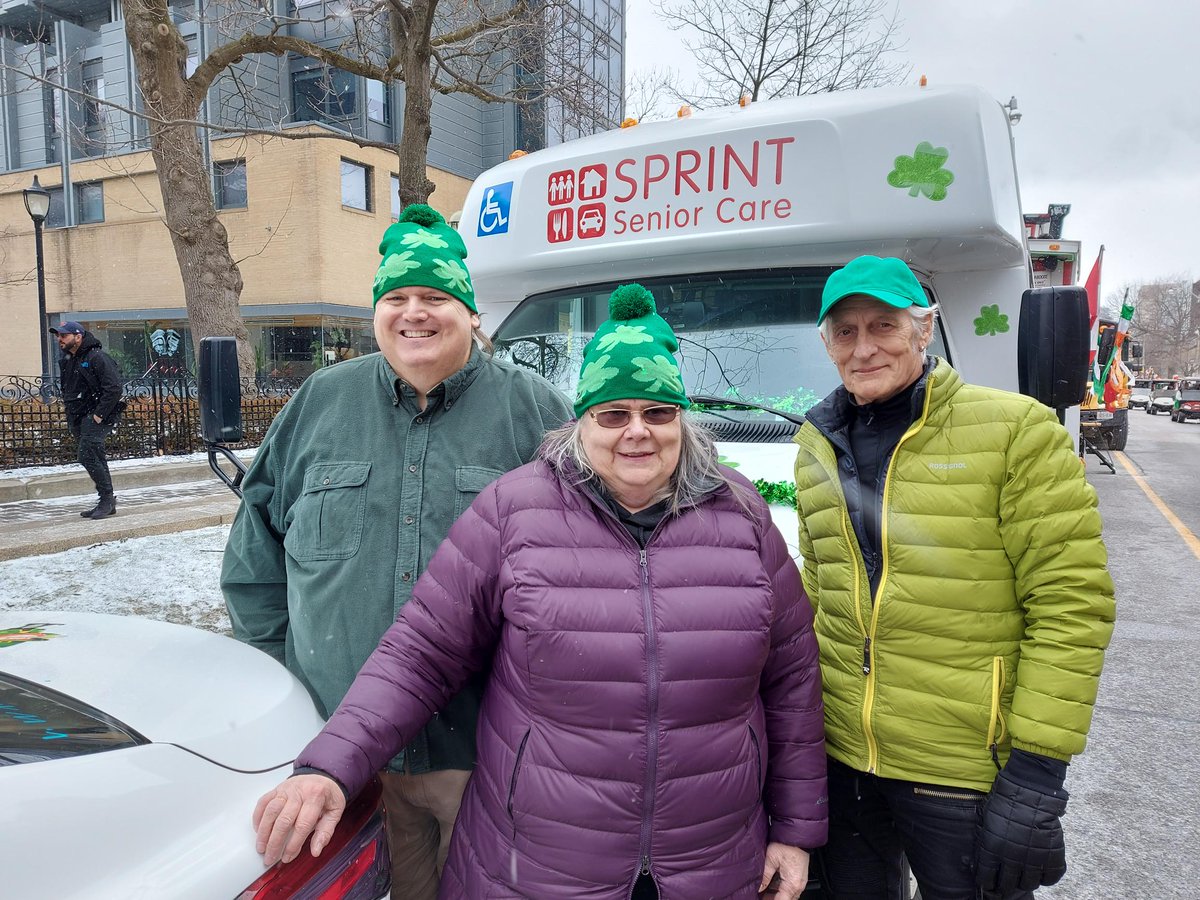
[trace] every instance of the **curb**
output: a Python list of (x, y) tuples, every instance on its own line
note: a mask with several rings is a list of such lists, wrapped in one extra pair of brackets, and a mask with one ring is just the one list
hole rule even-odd
[[(30, 476), (26, 478), (0, 479), (0, 503), (94, 494), (95, 488), (89, 476), (81, 470), (77, 473)], [(115, 491), (134, 488), (212, 479), (216, 478), (206, 461), (189, 460), (175, 463), (158, 463), (137, 467), (111, 468), (111, 474)]]
[(59, 516), (33, 527), (23, 525), (9, 532), (0, 531), (0, 561), (54, 553), (132, 538), (173, 533), (232, 523), (241, 501), (232, 494), (163, 508), (138, 509), (122, 516), (119, 506), (117, 515), (100, 521), (80, 519), (77, 515)]

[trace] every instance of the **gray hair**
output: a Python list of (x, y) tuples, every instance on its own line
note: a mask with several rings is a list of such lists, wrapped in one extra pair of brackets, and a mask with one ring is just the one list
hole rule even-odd
[[(729, 481), (718, 466), (718, 455), (711, 433), (703, 426), (693, 420), (682, 410), (679, 420), (681, 428), (680, 458), (667, 488), (654, 502), (669, 499), (671, 514), (678, 514), (681, 509), (694, 504), (723, 484), (728, 484), (737, 502), (748, 511), (749, 507), (742, 486)], [(582, 417), (547, 433), (538, 455), (557, 471), (578, 472), (576, 486), (594, 485), (603, 482), (588, 460), (582, 439)]]
[[(913, 304), (906, 308), (912, 318), (915, 331), (914, 345), (921, 349), (919, 342), (919, 336), (924, 329), (927, 323), (935, 323), (940, 307), (936, 302), (927, 307), (923, 307)], [(822, 338), (828, 344), (831, 340), (831, 331), (832, 325), (831, 318), (828, 314), (818, 327)]]

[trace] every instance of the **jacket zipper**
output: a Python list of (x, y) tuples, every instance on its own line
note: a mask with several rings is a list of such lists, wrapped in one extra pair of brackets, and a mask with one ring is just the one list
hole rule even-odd
[(1006, 726), (1001, 709), (1001, 702), (1006, 683), (1006, 675), (1004, 667), (1004, 657), (996, 656), (993, 661), (992, 694), (989, 727), (987, 738), (987, 745), (994, 763), (999, 770), (998, 744), (1003, 741), (1006, 735)]
[(889, 459), (885, 475), (881, 511), (881, 573), (879, 585), (872, 600), (872, 611), (869, 631), (865, 634), (863, 671), (867, 679), (862, 718), (868, 754), (868, 773), (876, 774), (879, 760), (878, 746), (870, 724), (875, 696), (876, 668), (873, 664), (872, 645), (877, 629), (881, 601), (889, 574), (888, 535), (888, 513), (891, 479), (895, 460), (904, 442), (921, 429), (927, 419), (930, 401), (935, 382), (932, 371), (928, 378), (921, 415), (900, 438)]
[(651, 839), (655, 797), (654, 793), (657, 769), (659, 680), (656, 637), (649, 580), (647, 550), (639, 547), (639, 563), (641, 570), (643, 609), (646, 623), (649, 714), (647, 737), (648, 757), (644, 792), (643, 813), (639, 847), (640, 875), (648, 877), (651, 873)]

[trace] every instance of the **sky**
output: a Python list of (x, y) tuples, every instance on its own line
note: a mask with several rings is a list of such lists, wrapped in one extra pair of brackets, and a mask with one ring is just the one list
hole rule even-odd
[[(932, 85), (976, 84), (1003, 103), (1015, 95), (1022, 118), (1014, 129), (1023, 212), (1045, 212), (1050, 203), (1072, 204), (1064, 225), (1063, 238), (1082, 241), (1082, 283), (1103, 243), (1101, 296), (1107, 299), (1128, 284), (1200, 278), (1200, 101), (1196, 42), (1200, 33), (1200, 4), (1194, 0), (1150, 0), (1136, 6), (1091, 0), (989, 0), (985, 4), (946, 0), (896, 0), (903, 50), (896, 59), (911, 65), (910, 84), (924, 74)], [(675, 68), (686, 82), (695, 76), (681, 33), (671, 31), (655, 16), (650, 0), (627, 0), (626, 74), (653, 66)]]

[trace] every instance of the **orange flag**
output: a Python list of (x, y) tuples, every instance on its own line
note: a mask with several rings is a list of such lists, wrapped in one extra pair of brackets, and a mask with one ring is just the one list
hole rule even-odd
[(1094, 326), (1097, 318), (1100, 306), (1099, 296), (1101, 265), (1105, 247), (1101, 245), (1098, 256), (1085, 283), (1085, 288), (1087, 292), (1089, 309), (1089, 326)]

